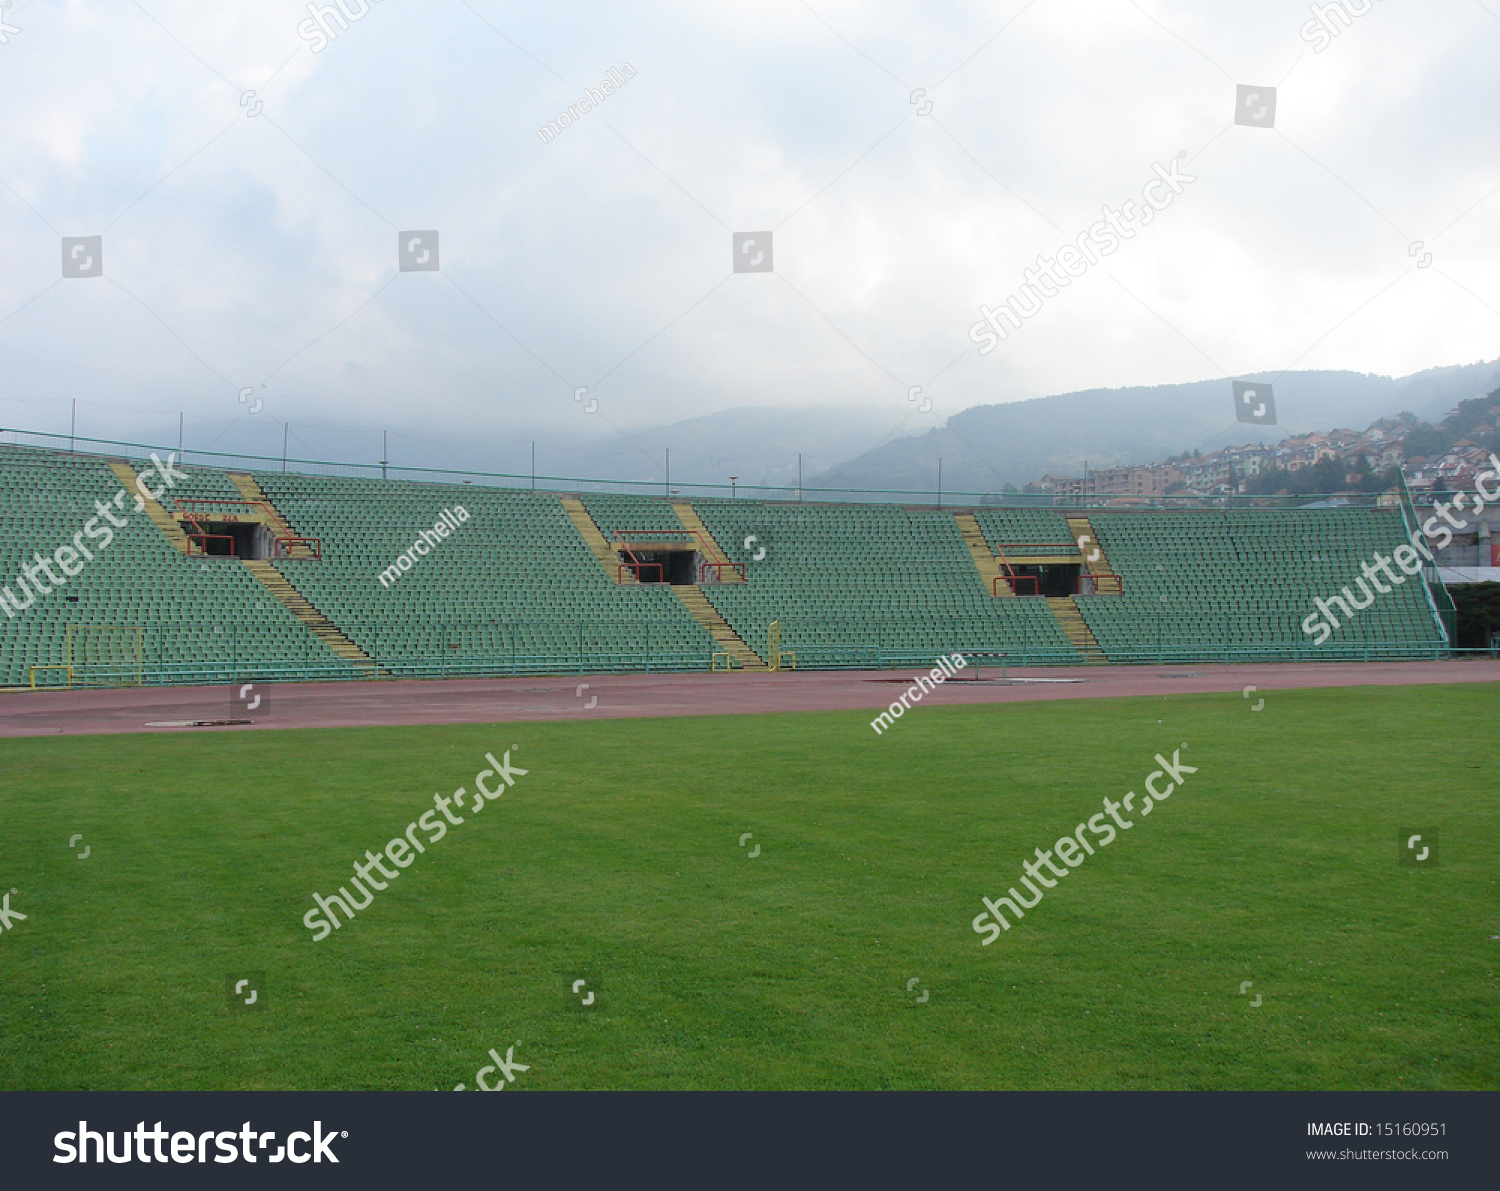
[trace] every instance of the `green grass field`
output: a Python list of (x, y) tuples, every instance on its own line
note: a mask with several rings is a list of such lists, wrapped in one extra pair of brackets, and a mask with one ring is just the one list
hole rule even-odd
[[(26, 918), (0, 936), (0, 1087), (8, 1089), (450, 1089), (514, 1045), (518, 1088), (1487, 1088), (1500, 1086), (1500, 980), (1496, 687), (1457, 685), (1267, 693), (1263, 712), (1235, 694), (918, 709), (878, 738), (859, 712), (469, 726), (25, 739), (0, 743), (0, 884)], [(529, 776), (429, 850), (352, 923), (318, 943), (301, 923), (312, 896), (349, 883), (351, 861), (384, 844), (512, 744)], [(970, 919), (1020, 877), (1020, 862), (1132, 788), (1181, 742), (1198, 772), (1166, 803), (1076, 870), (994, 945), (982, 947)], [(1398, 867), (1398, 830), (1440, 829), (1439, 867)], [(259, 1008), (231, 1010), (225, 978), (255, 972)], [(585, 1009), (570, 984), (581, 978), (597, 1000)]]

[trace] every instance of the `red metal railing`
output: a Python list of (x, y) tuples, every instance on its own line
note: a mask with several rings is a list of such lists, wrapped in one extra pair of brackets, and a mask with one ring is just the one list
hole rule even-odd
[(741, 580), (746, 580), (746, 567), (744, 563), (728, 562), (721, 563), (715, 562), (705, 562), (700, 565), (706, 582), (706, 574), (711, 570), (715, 572), (715, 581), (722, 583), (723, 579), (722, 573), (725, 568), (738, 572)]
[(236, 556), (235, 545), (235, 540), (232, 535), (214, 534), (200, 531), (200, 532), (184, 534), (190, 542), (197, 542), (202, 555), (208, 555), (206, 541), (210, 539), (223, 540), (229, 542), (228, 556), (232, 557)]
[(1033, 587), (1030, 593), (1033, 596), (1039, 596), (1039, 588), (1037, 578), (1033, 576), (1020, 575), (1016, 573), (1011, 563), (1004, 553), (1004, 544), (1000, 544), (996, 558), (998, 565), (1004, 569), (1004, 574), (992, 581), (992, 595), (998, 598), (998, 584), (1003, 579), (1008, 583), (1014, 595), (1020, 596), (1019, 583), (1029, 579)]
[(693, 538), (701, 543), (702, 538), (697, 532), (684, 528), (679, 529), (651, 529), (641, 530), (633, 529), (615, 530), (612, 535), (619, 543), (623, 544), (629, 541), (663, 541), (675, 538)]
[[(1123, 595), (1124, 581), (1122, 576), (1113, 573), (1088, 574), (1080, 574), (1073, 594), (1083, 594), (1083, 578), (1091, 578), (1095, 584), (1094, 594), (1103, 595)], [(1039, 595), (1039, 579), (1035, 576), (1022, 574), (998, 575), (992, 582), (992, 594), (998, 596), (998, 585), (1003, 582), (1007, 583), (1015, 595)], [(1031, 584), (1030, 590), (1025, 593), (1018, 591), (1017, 584)]]
[(665, 582), (663, 564), (645, 562), (638, 558), (631, 546), (631, 540), (644, 541), (661, 541), (673, 538), (696, 537), (689, 530), (617, 530), (611, 535), (615, 540), (614, 548), (617, 553), (629, 561), (617, 568), (617, 583), (623, 582), (623, 572), (628, 568), (639, 583), (642, 568), (654, 567), (659, 572), (657, 582)]
[(992, 595), (998, 597), (998, 585), (1003, 582), (1009, 585), (1013, 594), (1019, 596), (1023, 593), (1016, 589), (1018, 584), (1029, 582), (1032, 590), (1027, 594), (1034, 596), (1039, 596), (1039, 582), (1037, 576), (1012, 574), (997, 576), (992, 582)]
[(269, 502), (227, 498), (174, 498), (174, 504), (178, 511), (182, 513), (186, 519), (195, 523), (198, 519), (209, 516), (206, 512), (194, 512), (193, 506), (235, 506), (255, 510), (265, 517), (278, 537), (296, 537), (295, 533)]
[[(698, 553), (708, 559), (715, 553), (706, 538), (697, 531), (684, 528), (673, 530), (637, 530), (629, 529), (617, 530), (612, 533), (614, 549), (628, 560), (626, 564), (639, 579), (638, 568), (655, 566), (661, 571), (661, 564), (643, 562), (637, 556), (632, 546), (657, 542), (680, 542), (685, 538), (694, 544)], [(727, 568), (738, 573), (742, 581), (747, 580), (745, 563), (704, 561), (701, 565), (700, 580), (706, 581), (706, 573), (712, 570), (718, 582), (723, 582), (723, 571)], [(622, 566), (617, 572), (617, 583), (624, 570)]]
[[(251, 510), (260, 514), (273, 532), (272, 557), (278, 559), (301, 557), (321, 561), (321, 540), (317, 538), (305, 538), (296, 534), (269, 502), (227, 498), (174, 498), (174, 506), (183, 519), (196, 531), (185, 535), (191, 540), (203, 541), (209, 538), (228, 538), (231, 544), (230, 555), (234, 556), (233, 538), (223, 534), (211, 534), (204, 530), (202, 521), (214, 519), (213, 509), (233, 508)], [(299, 555), (293, 553), (296, 547), (301, 547), (310, 553)], [(247, 524), (259, 524), (250, 520)]]
[[(274, 539), (272, 554), (274, 559), (295, 558), (321, 560), (321, 539), (290, 536), (284, 536)], [(301, 546), (312, 553), (298, 555), (293, 553), (294, 548)]]
[[(1082, 594), (1084, 576), (1094, 580), (1096, 595), (1123, 595), (1124, 582), (1122, 576), (1110, 571), (1098, 571), (1083, 554), (1081, 546), (1077, 542), (1057, 543), (1007, 543), (997, 546), (997, 563), (1006, 571), (1002, 577), (1009, 582), (1016, 595), (1022, 594), (1016, 588), (1016, 582), (1031, 579), (1033, 596), (1039, 594), (1036, 577), (1016, 574), (1011, 559), (1004, 554), (1007, 547), (1014, 549), (1023, 547), (1031, 551), (1052, 550), (1074, 554), (1083, 558), (1073, 594)], [(1044, 556), (1033, 554), (1015, 556), (1015, 562), (1021, 565), (1058, 565), (1029, 563), (1026, 559)], [(998, 594), (998, 577), (992, 584), (992, 589)]]

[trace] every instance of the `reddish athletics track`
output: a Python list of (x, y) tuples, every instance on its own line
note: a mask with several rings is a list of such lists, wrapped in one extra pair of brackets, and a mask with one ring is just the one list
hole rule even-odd
[[(909, 671), (820, 672), (771, 674), (573, 675), (492, 679), (310, 683), (263, 686), (269, 713), (242, 727), (148, 727), (153, 722), (244, 718), (244, 711), (232, 711), (228, 686), (18, 692), (0, 693), (0, 737), (118, 733), (246, 731), (260, 729), (499, 722), (881, 708), (896, 698)], [(969, 681), (969, 669), (923, 698), (924, 706), (1211, 692), (1239, 694), (1249, 684), (1260, 692), (1321, 687), (1500, 682), (1500, 660), (1316, 664), (1064, 667), (1010, 670), (1010, 678), (1033, 681), (1001, 686), (999, 668), (982, 667), (982, 681)]]

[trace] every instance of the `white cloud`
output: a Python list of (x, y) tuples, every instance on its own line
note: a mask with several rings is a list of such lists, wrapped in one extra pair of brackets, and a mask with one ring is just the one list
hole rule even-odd
[[(179, 43), (132, 4), (33, 1), (8, 16), (24, 30), (0, 48), (0, 90), (9, 132), (0, 151), (0, 317), (0, 344), (0, 400), (68, 399), (228, 421), (245, 415), (236, 390), (266, 381), (267, 414), (329, 424), (405, 426), (456, 439), (500, 421), (586, 430), (571, 390), (586, 384), (616, 425), (641, 426), (747, 404), (868, 403), (893, 422), (909, 411), (906, 387), (922, 383), (936, 404), (926, 423), (996, 398), (1299, 366), (1399, 373), (1493, 355), (1500, 317), (1495, 104), (1487, 101), (1500, 24), (1477, 5), (1377, 5), (1318, 55), (1298, 35), (1307, 5), (1164, 2), (921, 6), (838, 2), (770, 5), (529, 5), (381, 0), (318, 55), (296, 34), (306, 3), (206, 8), (183, 0), (142, 0)], [(966, 335), (980, 305), (1012, 293), (1035, 256), (1073, 239), (1183, 149), (1198, 180), (1134, 240), (1054, 299), (995, 353), (980, 359)], [(105, 231), (105, 281), (58, 281), (58, 237)], [(626, 60), (638, 75), (549, 144), (535, 130)], [(775, 228), (776, 274), (730, 275), (730, 231)], [(396, 273), (396, 231), (439, 228), (443, 274)], [(1231, 126), (1235, 81), (1279, 86), (1275, 130)], [(1433, 261), (1419, 270), (1407, 242), (1421, 240)]]

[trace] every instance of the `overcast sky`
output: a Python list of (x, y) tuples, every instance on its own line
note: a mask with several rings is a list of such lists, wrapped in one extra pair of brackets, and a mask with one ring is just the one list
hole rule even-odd
[[(376, 427), (455, 443), (502, 438), (515, 426), (550, 427), (557, 436), (651, 425), (743, 405), (866, 404), (890, 422), (931, 403), (908, 427), (922, 430), (971, 405), (1088, 388), (1204, 380), (1297, 367), (1400, 373), (1500, 356), (1500, 0), (1345, 0), (1349, 26), (1314, 38), (1306, 3), (1053, 0), (938, 5), (819, 0), (807, 3), (502, 4), (489, 0), (344, 0), (356, 17), (317, 53), (305, 2), (210, 5), (179, 0), (14, 0), (0, 50), (0, 422), (66, 431), (70, 398), (80, 400), (80, 433), (127, 433), (185, 412), (199, 444), (248, 426)], [(1173, 162), (1186, 181), (1145, 228), (1085, 269), (987, 355), (969, 338), (979, 310), (1017, 292), (1025, 270), (1124, 205)], [(440, 272), (398, 270), (398, 232), (438, 230)], [(102, 236), (102, 277), (62, 278), (62, 237)], [(733, 272), (732, 233), (773, 231), (773, 272)], [(547, 140), (537, 130), (628, 63), (629, 81)], [(1276, 98), (1270, 126), (1234, 124), (1239, 83)]]

